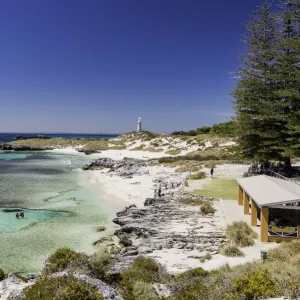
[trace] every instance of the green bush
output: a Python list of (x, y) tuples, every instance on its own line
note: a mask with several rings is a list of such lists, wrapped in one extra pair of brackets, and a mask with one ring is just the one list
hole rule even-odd
[(178, 280), (173, 288), (175, 288), (176, 292), (176, 300), (204, 300), (208, 299), (209, 294), (210, 292), (208, 288), (203, 282), (202, 278), (201, 277), (197, 277), (192, 280), (182, 279)]
[(268, 261), (289, 261), (291, 257), (293, 257), (299, 254), (300, 256), (300, 240), (294, 240), (290, 242), (285, 242), (281, 243), (280, 247), (275, 248), (268, 251)]
[(210, 214), (214, 214), (216, 210), (210, 202), (206, 201), (205, 203), (201, 205), (200, 210), (201, 214), (205, 215)]
[(1, 269), (0, 270), (0, 281), (4, 280), (6, 276), (5, 275), (4, 271)]
[(109, 276), (108, 277), (107, 273), (109, 270), (112, 262), (111, 258), (108, 254), (103, 251), (102, 251), (94, 254), (91, 258), (91, 268), (94, 275), (99, 279), (105, 281), (107, 281)]
[(89, 259), (87, 255), (82, 253), (78, 253), (68, 248), (60, 248), (62, 249), (58, 249), (55, 253), (50, 256), (49, 260), (49, 264), (46, 269), (45, 271), (48, 273), (53, 273), (62, 271), (68, 268), (71, 269), (78, 269), (82, 270), (86, 269), (89, 263)]
[(231, 225), (227, 226), (226, 233), (228, 237), (236, 246), (241, 247), (245, 247), (254, 245), (254, 241), (253, 238), (257, 238), (258, 236), (246, 222), (241, 221), (239, 222), (235, 222)]
[(188, 280), (199, 277), (204, 277), (209, 275), (209, 272), (201, 268), (194, 268), (196, 269), (192, 269), (179, 274), (175, 277), (178, 279), (188, 279)]
[(199, 172), (197, 173), (196, 173), (190, 176), (189, 179), (190, 180), (197, 180), (206, 178), (206, 176), (205, 172)]
[(146, 283), (142, 281), (138, 281), (134, 283), (133, 287), (133, 291), (132, 293), (135, 300), (157, 300), (161, 299), (159, 297), (154, 290), (151, 284), (150, 283)]
[(225, 256), (234, 257), (243, 257), (244, 255), (244, 254), (237, 246), (233, 245), (224, 245), (221, 249), (221, 254)]
[(31, 286), (25, 289), (25, 299), (28, 300), (37, 300), (35, 299), (44, 300), (56, 299), (63, 300), (69, 300), (73, 299), (80, 300), (104, 300), (103, 296), (95, 289), (86, 283), (78, 280), (74, 278), (58, 278), (44, 277), (39, 279)]
[(233, 286), (234, 290), (240, 294), (244, 294), (247, 300), (256, 299), (263, 297), (268, 298), (276, 295), (276, 286), (272, 279), (271, 275), (268, 270), (264, 269), (265, 270), (256, 270), (250, 273), (247, 273), (235, 279)]
[(132, 292), (134, 284), (138, 281), (142, 281), (145, 283), (151, 283), (158, 282), (160, 278), (162, 270), (161, 266), (152, 259), (150, 258), (146, 258), (141, 256), (136, 258), (134, 262), (131, 266), (126, 272), (121, 275), (122, 279), (121, 283), (124, 288), (130, 293)]

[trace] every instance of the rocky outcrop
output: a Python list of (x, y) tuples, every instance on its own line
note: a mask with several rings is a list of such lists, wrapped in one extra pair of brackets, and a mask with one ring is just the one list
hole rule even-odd
[(160, 256), (160, 253), (166, 253), (169, 251), (177, 250), (188, 258), (190, 257), (198, 259), (209, 253), (210, 255), (218, 254), (221, 245), (227, 240), (224, 232), (217, 227), (216, 223), (216, 219), (212, 214), (204, 216), (199, 214), (199, 207), (187, 206), (182, 204), (181, 199), (186, 198), (198, 198), (208, 201), (220, 201), (217, 199), (206, 197), (198, 196), (186, 193), (176, 192), (171, 192), (163, 197), (151, 198), (146, 199), (143, 208), (138, 208), (134, 205), (126, 208), (122, 211), (117, 213), (117, 217), (112, 221), (122, 227), (115, 231), (115, 235), (122, 241), (127, 241), (128, 245), (122, 242), (125, 247), (115, 259), (112, 273), (122, 272), (130, 265), (137, 255), (144, 255), (156, 258)]
[(6, 300), (4, 299), (17, 300), (21, 300), (25, 299), (25, 296), (23, 290), (30, 285), (33, 284), (33, 281), (29, 281), (26, 283), (20, 279), (18, 278), (13, 274), (9, 274), (8, 278), (2, 281), (0, 281), (0, 299)]
[(30, 146), (15, 144), (10, 144), (0, 143), (0, 150), (5, 151), (38, 151), (51, 150), (54, 148), (50, 147), (38, 147)]
[(110, 169), (109, 172), (111, 175), (115, 175), (123, 177), (129, 177), (138, 175), (143, 175), (148, 173), (148, 168), (147, 168), (152, 162), (141, 161), (134, 159), (129, 158), (125, 158), (122, 160), (115, 160), (108, 158), (101, 158), (91, 162), (90, 164), (83, 166), (82, 170), (95, 170)]

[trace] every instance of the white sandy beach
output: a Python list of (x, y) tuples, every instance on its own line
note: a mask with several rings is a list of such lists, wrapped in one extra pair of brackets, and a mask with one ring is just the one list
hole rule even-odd
[[(116, 205), (124, 207), (133, 204), (142, 207), (145, 199), (153, 196), (153, 179), (160, 175), (167, 175), (172, 176), (174, 169), (168, 168), (161, 166), (151, 166), (149, 169), (149, 175), (133, 176), (133, 178), (125, 179), (107, 174), (107, 170), (93, 171), (88, 171), (89, 175), (89, 181), (95, 185), (99, 186), (99, 193), (103, 192), (98, 198), (105, 197), (107, 202), (111, 201)], [(148, 255), (164, 265), (170, 273), (177, 273), (189, 269), (199, 267), (209, 270), (215, 269), (227, 264), (233, 266), (260, 259), (260, 251), (269, 249), (278, 245), (274, 243), (262, 243), (257, 241), (253, 247), (241, 248), (245, 255), (241, 258), (226, 257), (219, 254), (213, 256), (211, 260), (201, 263), (199, 259), (195, 258), (188, 258), (187, 254), (179, 249), (163, 249)], [(217, 227), (203, 226), (203, 232), (209, 232), (216, 229), (224, 232), (227, 225), (235, 221), (245, 220), (249, 223), (248, 216), (244, 216), (242, 211), (238, 206), (236, 200), (221, 200), (214, 204), (217, 210), (214, 217), (214, 224)], [(125, 157), (140, 159), (157, 158), (165, 155), (163, 153), (138, 151), (120, 150), (107, 150), (100, 153), (90, 155), (91, 160), (103, 157), (115, 159), (122, 159)], [(245, 165), (235, 165), (225, 164), (216, 167), (215, 172), (215, 176), (221, 178), (236, 178), (241, 177), (244, 172), (246, 172), (249, 166)], [(186, 220), (184, 223), (174, 224), (173, 230), (180, 232), (181, 231), (189, 230), (194, 220)], [(190, 182), (190, 186), (186, 189), (189, 191), (200, 188), (208, 181), (213, 179), (207, 178), (203, 180)], [(69, 154), (84, 155), (71, 148), (55, 149), (53, 152)], [(196, 253), (190, 252), (188, 257), (198, 254), (194, 251)], [(199, 215), (199, 224), (201, 224), (201, 216)], [(210, 169), (203, 169), (208, 173)]]

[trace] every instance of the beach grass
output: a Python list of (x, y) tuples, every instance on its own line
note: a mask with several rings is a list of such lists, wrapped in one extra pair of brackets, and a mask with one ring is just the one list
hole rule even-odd
[(205, 184), (203, 189), (199, 190), (195, 190), (193, 193), (204, 196), (219, 198), (226, 199), (236, 199), (237, 197), (237, 188), (238, 186), (235, 179), (223, 179), (217, 178), (211, 180), (206, 184)]

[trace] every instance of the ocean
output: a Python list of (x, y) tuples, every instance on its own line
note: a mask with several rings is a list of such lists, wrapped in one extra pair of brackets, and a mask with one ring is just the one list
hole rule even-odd
[[(37, 273), (45, 256), (54, 252), (57, 248), (68, 247), (77, 251), (83, 251), (90, 254), (97, 249), (92, 243), (105, 234), (112, 232), (117, 228), (111, 221), (114, 217), (117, 210), (122, 208), (110, 202), (110, 198), (101, 189), (101, 184), (96, 180), (92, 171), (83, 171), (81, 167), (92, 160), (90, 156), (60, 154), (52, 152), (9, 152), (0, 152), (0, 267), (8, 272), (22, 272), (26, 274)], [(103, 234), (96, 231), (96, 226), (106, 226), (107, 230)], [(24, 209), (25, 218), (16, 218), (16, 213)]]
[(33, 137), (39, 135), (44, 135), (44, 137), (49, 138), (93, 138), (97, 139), (110, 138), (114, 138), (118, 136), (120, 134), (88, 134), (68, 133), (0, 133), (0, 142), (10, 142), (16, 140), (16, 136), (22, 136), (26, 138), (31, 137)]

